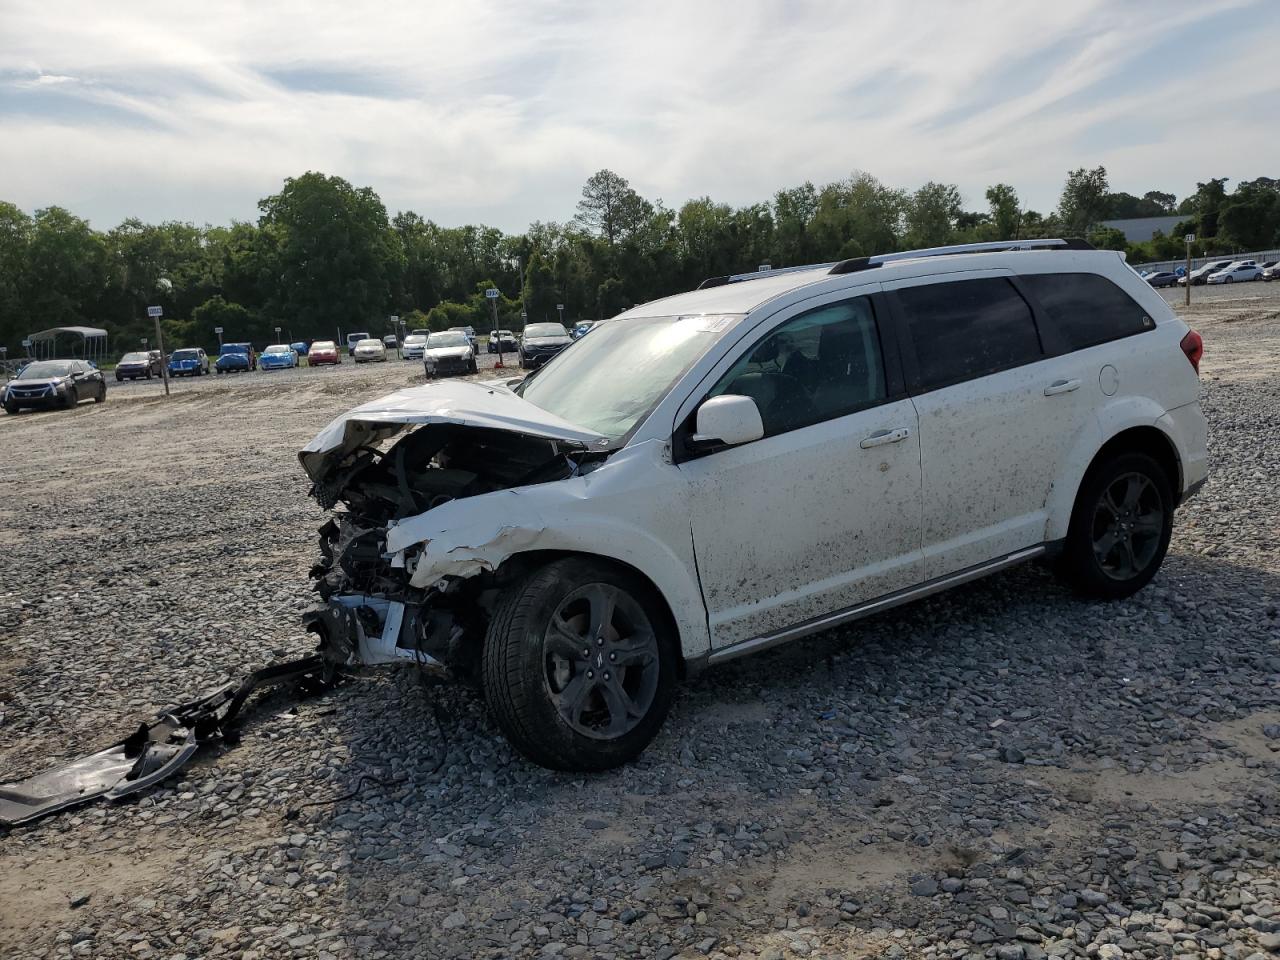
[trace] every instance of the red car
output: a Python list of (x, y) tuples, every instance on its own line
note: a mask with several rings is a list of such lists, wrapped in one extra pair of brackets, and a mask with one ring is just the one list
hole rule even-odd
[(314, 341), (309, 349), (307, 355), (308, 365), (312, 366), (323, 364), (337, 364), (341, 363), (340, 355), (336, 343), (332, 341)]

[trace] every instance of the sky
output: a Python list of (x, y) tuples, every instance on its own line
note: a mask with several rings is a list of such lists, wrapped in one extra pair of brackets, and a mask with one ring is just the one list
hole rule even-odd
[(1273, 110), (1280, 87), (1280, 4), (1270, 0), (1071, 0), (1067, 2), (721, 2), (715, 0), (583, 2), (270, 0), (193, 3), (81, 0), (0, 0), (0, 197), (28, 211), (59, 204), (106, 230), (127, 217), (219, 224), (257, 218), (257, 200), (279, 190), (284, 178), (315, 169), (376, 190), (391, 213), (408, 209), (445, 226), (482, 223), (518, 232), (534, 221), (567, 221), (589, 175), (605, 166), (627, 178), (642, 195), (674, 207), (701, 195), (737, 206), (768, 200), (778, 189), (868, 171), (890, 186), (913, 189), (929, 179), (958, 184), (969, 209), (982, 209), (988, 184), (1012, 182), (1027, 207), (1053, 209), (1068, 169), (1106, 165), (1113, 190), (1189, 193), (1209, 177), (1280, 176), (1280, 126)]

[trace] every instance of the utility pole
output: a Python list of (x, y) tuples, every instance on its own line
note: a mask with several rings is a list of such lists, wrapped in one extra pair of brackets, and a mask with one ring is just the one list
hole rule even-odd
[(1190, 307), (1191, 299), (1191, 292), (1192, 282), (1191, 278), (1192, 248), (1195, 238), (1195, 234), (1187, 234), (1183, 237), (1186, 243), (1186, 280), (1185, 305)]
[(161, 322), (163, 311), (162, 306), (148, 306), (147, 310), (148, 316), (154, 319), (157, 342), (161, 355), (161, 372), (165, 395), (170, 396), (170, 389), (168, 369), (168, 357), (164, 343)]

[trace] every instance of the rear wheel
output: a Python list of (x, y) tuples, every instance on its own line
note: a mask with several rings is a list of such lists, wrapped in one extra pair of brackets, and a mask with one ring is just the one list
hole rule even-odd
[(1059, 569), (1064, 579), (1083, 595), (1106, 600), (1125, 599), (1150, 582), (1163, 562), (1171, 536), (1174, 506), (1172, 484), (1158, 461), (1143, 453), (1120, 454), (1094, 466), (1087, 475), (1077, 497)]
[(663, 607), (643, 580), (614, 566), (581, 558), (567, 558), (547, 565), (504, 593), (489, 626), (483, 652), (483, 689), (494, 718), (514, 747), (530, 760), (553, 769), (583, 771), (605, 770), (633, 760), (656, 735), (673, 701), (677, 665), (674, 642)]

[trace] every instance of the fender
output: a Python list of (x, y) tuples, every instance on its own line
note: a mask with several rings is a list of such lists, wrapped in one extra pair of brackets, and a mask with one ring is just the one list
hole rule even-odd
[(1165, 409), (1151, 399), (1138, 396), (1116, 397), (1097, 409), (1091, 427), (1081, 431), (1064, 461), (1060, 481), (1053, 484), (1046, 502), (1046, 542), (1052, 542), (1066, 537), (1077, 494), (1085, 475), (1098, 453), (1106, 443), (1123, 431), (1136, 427), (1153, 427), (1168, 435), (1159, 422), (1166, 414)]
[(426, 586), (445, 576), (467, 577), (494, 570), (511, 557), (534, 551), (567, 551), (599, 556), (633, 567), (652, 582), (670, 608), (678, 630), (682, 653), (686, 659), (700, 657), (711, 648), (707, 616), (696, 571), (687, 498), (683, 494), (683, 480), (668, 458), (666, 444), (650, 441), (624, 447), (593, 472), (566, 480), (499, 491), (450, 502), (390, 526), (386, 546), (397, 557), (392, 563), (408, 565), (414, 586)]

